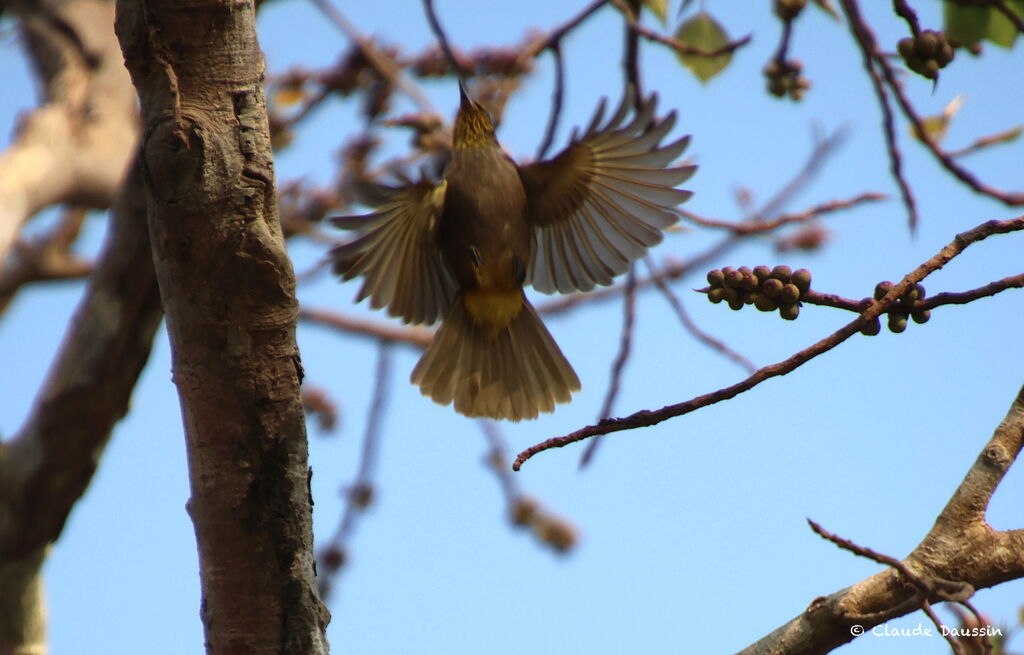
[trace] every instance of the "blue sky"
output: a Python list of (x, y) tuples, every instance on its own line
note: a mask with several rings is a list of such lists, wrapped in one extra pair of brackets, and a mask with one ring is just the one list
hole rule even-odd
[[(482, 463), (487, 447), (477, 424), (423, 398), (406, 380), (419, 354), (406, 347), (394, 347), (389, 404), (379, 456), (377, 500), (350, 543), (351, 565), (336, 585), (329, 636), (336, 653), (733, 652), (801, 612), (814, 597), (841, 589), (880, 569), (813, 536), (804, 519), (895, 557), (907, 554), (926, 532), (1024, 383), (1023, 294), (1013, 291), (968, 305), (939, 308), (926, 326), (911, 325), (902, 335), (859, 336), (797, 370), (727, 402), (644, 430), (608, 437), (590, 469), (578, 471), (579, 446), (541, 454), (516, 475), (524, 489), (580, 529), (580, 547), (568, 557), (556, 557), (507, 525), (498, 483)], [(846, 144), (788, 209), (874, 190), (894, 199), (829, 217), (830, 245), (819, 254), (776, 254), (767, 240), (752, 240), (713, 266), (783, 263), (812, 270), (816, 289), (859, 299), (883, 279), (898, 280), (966, 228), (1024, 213), (966, 191), (900, 130), (907, 174), (920, 205), (921, 228), (912, 236), (888, 170), (877, 105), (847, 30), (812, 7), (798, 23), (792, 49), (815, 86), (800, 105), (765, 96), (760, 70), (776, 46), (779, 28), (766, 3), (706, 2), (733, 35), (754, 34), (723, 74), (702, 87), (662, 48), (643, 47), (644, 82), (680, 114), (676, 134), (693, 133), (691, 153), (701, 168), (686, 186), (696, 192), (687, 209), (727, 220), (742, 216), (733, 198), (741, 186), (765, 201), (802, 166), (816, 131), (850, 130)], [(75, 510), (46, 568), (52, 653), (194, 653), (203, 649), (194, 536), (184, 508), (188, 493), (184, 445), (166, 338), (161, 332), (126, 419), (118, 427), (91, 488)], [(298, 334), (308, 381), (329, 391), (342, 407), (343, 429), (330, 437), (310, 431), (317, 538), (326, 539), (337, 526), (343, 487), (356, 468), (376, 356), (374, 344), (303, 324)], [(636, 340), (614, 413), (661, 407), (738, 381), (746, 373), (692, 339), (656, 291), (638, 297)], [(83, 285), (72, 283), (25, 290), (1, 321), (0, 435), (16, 432), (57, 346)], [(1013, 77), (1024, 64), (1021, 46), (1011, 51), (989, 46), (981, 60), (960, 56), (935, 89), (918, 77), (907, 78), (908, 92), (923, 115), (937, 114), (955, 95), (965, 94), (965, 105), (946, 137), (951, 148), (1023, 122), (1024, 92)], [(503, 427), (513, 451), (593, 422), (602, 402), (619, 339), (621, 300), (592, 304), (546, 322), (584, 383), (572, 404), (536, 421)], [(696, 322), (760, 365), (780, 360), (835, 330), (852, 318), (840, 311), (805, 305), (798, 321), (711, 305), (689, 290), (704, 284), (700, 275), (674, 285)], [(615, 12), (605, 8), (564, 43), (569, 83), (559, 142), (589, 118), (600, 97), (620, 94), (619, 26)], [(547, 28), (571, 17), (584, 3), (437, 0), (438, 11), (457, 47), (519, 43), (529, 27)], [(309, 3), (280, 0), (263, 8), (259, 25), (270, 71), (330, 65), (348, 43)], [(300, 177), (327, 184), (357, 110), (339, 101), (320, 109), (277, 162), (279, 184)], [(966, 290), (1020, 271), (1024, 235), (1014, 234), (979, 243), (924, 282), (930, 293)], [(514, 156), (533, 155), (546, 122), (553, 74), (547, 54), (507, 110), (499, 136)], [(355, 25), (414, 54), (432, 43), (419, 1), (338, 4)], [(16, 114), (36, 102), (15, 37), (0, 40), (0, 118), (9, 136)], [(1021, 189), (1021, 144), (973, 155), (963, 162), (996, 187)], [(299, 287), (306, 304), (383, 319), (352, 303), (358, 286), (319, 276)], [(988, 519), (998, 529), (1024, 526), (1024, 475), (1017, 464), (994, 497)], [(846, 652), (948, 653), (942, 638), (865, 637), (844, 648)], [(1013, 621), (1024, 600), (1024, 582), (979, 592), (975, 603), (998, 621)], [(716, 235), (689, 231), (668, 236), (653, 257), (686, 258), (713, 243)], [(894, 44), (904, 29), (881, 3), (863, 3), (883, 43)], [(441, 111), (453, 112), (458, 100), (455, 83), (440, 80), (422, 86)], [(289, 243), (298, 271), (308, 270), (323, 253), (314, 244)], [(940, 3), (920, 0), (917, 8), (926, 26), (939, 27)], [(85, 250), (98, 246), (105, 226), (99, 214), (89, 220)], [(928, 620), (918, 612), (893, 625), (913, 627)]]

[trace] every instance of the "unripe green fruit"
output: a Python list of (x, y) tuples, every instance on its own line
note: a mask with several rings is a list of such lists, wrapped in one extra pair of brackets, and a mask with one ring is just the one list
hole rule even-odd
[(777, 265), (772, 270), (772, 277), (779, 280), (784, 283), (788, 283), (791, 278), (792, 272), (790, 267), (785, 265)]
[(860, 331), (863, 334), (867, 336), (875, 336), (879, 334), (881, 330), (881, 325), (880, 320), (876, 317), (863, 325)]
[(916, 48), (918, 52), (927, 57), (933, 57), (939, 50), (944, 39), (942, 35), (932, 30), (925, 30), (917, 37)]
[(725, 276), (721, 269), (713, 269), (707, 273), (707, 281), (711, 287), (719, 287), (723, 286)]
[(749, 305), (754, 304), (759, 296), (759, 294), (754, 291), (746, 291), (742, 293), (742, 297), (744, 304)]
[(900, 55), (906, 60), (911, 59), (916, 53), (916, 49), (914, 43), (914, 39), (910, 37), (906, 37), (899, 40), (897, 44), (897, 49)]
[(915, 323), (922, 324), (926, 323), (930, 318), (932, 312), (928, 309), (921, 309), (913, 312), (911, 315), (912, 318)]
[(902, 333), (906, 329), (908, 322), (908, 318), (906, 314), (894, 312), (889, 314), (888, 321), (888, 327), (891, 332), (896, 333)]
[(812, 277), (811, 272), (806, 269), (802, 268), (793, 272), (792, 278), (792, 282), (802, 294), (810, 289)]
[(757, 277), (759, 281), (763, 283), (766, 280), (770, 278), (771, 274), (771, 270), (768, 266), (762, 265), (754, 267), (753, 272)]
[(730, 308), (735, 311), (739, 310), (743, 307), (744, 303), (743, 299), (739, 297), (728, 298), (728, 304)]
[(758, 294), (754, 304), (757, 309), (763, 312), (775, 311), (779, 306), (776, 301), (762, 294)]
[(951, 45), (946, 41), (944, 41), (938, 53), (936, 53), (935, 58), (940, 67), (945, 67), (954, 59), (954, 51)]
[(708, 291), (707, 296), (709, 301), (715, 304), (722, 302), (725, 298), (726, 294), (726, 290), (721, 287), (714, 287)]
[(740, 283), (740, 288), (749, 291), (756, 291), (760, 285), (757, 276), (751, 272), (744, 275)]
[(778, 295), (779, 302), (785, 304), (794, 303), (799, 299), (800, 293), (799, 288), (794, 284), (790, 283), (784, 285), (782, 290)]
[(761, 287), (761, 292), (769, 298), (776, 298), (782, 291), (785, 286), (783, 282), (775, 278), (770, 278), (763, 283)]
[(725, 273), (725, 285), (732, 288), (739, 288), (744, 278), (743, 274), (737, 270), (732, 270)]
[(939, 73), (940, 67), (938, 63), (935, 59), (927, 59), (922, 64), (919, 71), (922, 75), (929, 79), (936, 79)]
[(784, 304), (779, 306), (779, 313), (781, 317), (786, 320), (795, 320), (799, 314), (799, 303), (793, 303), (791, 304)]

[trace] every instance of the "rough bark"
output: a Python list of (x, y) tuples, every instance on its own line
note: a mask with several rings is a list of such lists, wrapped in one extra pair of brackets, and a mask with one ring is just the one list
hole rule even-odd
[[(939, 588), (952, 587), (965, 594), (1024, 576), (1024, 529), (997, 531), (986, 522), (985, 513), (993, 493), (1024, 446), (1024, 391), (1022, 387), (1006, 415), (925, 538), (903, 561), (910, 571)], [(885, 622), (922, 608), (923, 595), (894, 569), (890, 568), (835, 593), (815, 599), (803, 613), (742, 651), (740, 655), (806, 655), (827, 653)], [(945, 600), (940, 594), (927, 599), (930, 603)]]
[(155, 266), (165, 309), (187, 445), (191, 488), (189, 511), (194, 523), (200, 558), (203, 619), (208, 653), (326, 653), (327, 611), (316, 594), (305, 426), (299, 386), (301, 374), (295, 335), (298, 306), (294, 294), (294, 276), (278, 222), (269, 134), (263, 91), (264, 61), (256, 40), (254, 3), (204, 1), (151, 3), (119, 0), (115, 27), (142, 106), (144, 175)]

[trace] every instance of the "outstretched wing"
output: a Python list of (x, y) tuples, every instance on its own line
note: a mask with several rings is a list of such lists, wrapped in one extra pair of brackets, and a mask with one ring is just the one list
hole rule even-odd
[(443, 204), (446, 184), (423, 181), (398, 188), (380, 187), (382, 201), (375, 212), (365, 215), (333, 218), (332, 222), (339, 227), (365, 233), (356, 239), (333, 249), (330, 254), (335, 272), (347, 280), (362, 274), (365, 279), (356, 301), (369, 297), (372, 308), (387, 308), (389, 315), (399, 317), (408, 323), (434, 323), (448, 311), (457, 288), (456, 282), (447, 269), (435, 240), (436, 228)]
[(535, 230), (535, 249), (528, 276), (534, 287), (543, 293), (589, 291), (596, 285), (608, 285), (662, 238), (662, 230), (679, 220), (672, 208), (688, 199), (693, 193), (674, 188), (692, 176), (696, 166), (666, 167), (685, 150), (689, 142), (688, 136), (663, 146), (660, 142), (675, 124), (675, 111), (659, 121), (652, 121), (657, 103), (654, 94), (643, 103), (631, 121), (624, 125), (632, 102), (632, 93), (627, 93), (615, 114), (603, 125), (604, 99), (583, 136), (573, 135), (570, 146), (552, 159), (519, 168), (529, 202), (529, 215)]

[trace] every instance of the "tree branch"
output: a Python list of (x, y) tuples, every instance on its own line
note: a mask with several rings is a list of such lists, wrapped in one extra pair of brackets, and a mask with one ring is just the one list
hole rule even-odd
[[(973, 591), (1024, 577), (1024, 530), (996, 531), (985, 522), (985, 511), (996, 488), (1024, 446), (1024, 391), (1022, 387), (1008, 413), (980, 454), (926, 536), (906, 559), (890, 568), (829, 596), (816, 598), (802, 614), (741, 651), (741, 655), (799, 655), (824, 653), (850, 641), (877, 625), (924, 607), (926, 603), (948, 600), (965, 603)], [(909, 572), (910, 576), (901, 574), (900, 569)]]
[(1024, 229), (1024, 216), (1003, 221), (989, 221), (956, 236), (953, 241), (931, 258), (909, 273), (881, 299), (867, 307), (857, 318), (832, 334), (782, 361), (762, 368), (741, 382), (692, 399), (655, 410), (642, 410), (623, 418), (605, 419), (596, 424), (587, 426), (565, 436), (552, 438), (528, 448), (520, 453), (513, 464), (513, 469), (518, 470), (525, 461), (539, 452), (568, 445), (597, 435), (649, 426), (734, 397), (771, 378), (787, 374), (812, 359), (830, 350), (857, 333), (864, 324), (880, 316), (901, 296), (931, 273), (941, 268), (969, 246), (990, 236)]
[(201, 602), (207, 653), (212, 655), (280, 653), (326, 654), (325, 630), (329, 615), (316, 590), (305, 417), (300, 394), (301, 366), (294, 333), (298, 312), (294, 276), (279, 223), (263, 79), (265, 62), (256, 39), (254, 3), (187, 0), (154, 3), (141, 0), (118, 0), (115, 26), (129, 71), (138, 92), (143, 119), (143, 168), (155, 268), (167, 318), (174, 381), (182, 409), (191, 494), (187, 507), (194, 524), (200, 562)]
[(151, 350), (152, 341), (162, 315), (152, 263), (141, 183), (137, 172), (130, 176), (114, 205), (108, 239), (71, 322), (66, 337), (24, 425), (10, 441), (0, 445), (0, 514), (6, 518), (0, 525), (0, 605), (0, 652), (22, 652), (16, 647), (36, 641), (21, 629), (40, 623), (25, 616), (26, 603), (17, 600), (22, 594), (38, 594), (39, 583), (36, 579), (50, 544), (56, 541), (71, 510), (88, 485), (115, 424), (126, 414), (133, 389)]
[(101, 210), (111, 206), (135, 150), (138, 134), (138, 116), (134, 97), (116, 42), (109, 37), (113, 14), (113, 4), (99, 0), (76, 0), (67, 3), (15, 2), (11, 6), (21, 22), (21, 29), (30, 55), (42, 79), (44, 102), (23, 120), (10, 147), (0, 155), (0, 264), (4, 261), (22, 226), (39, 212), (52, 205), (68, 203)]

